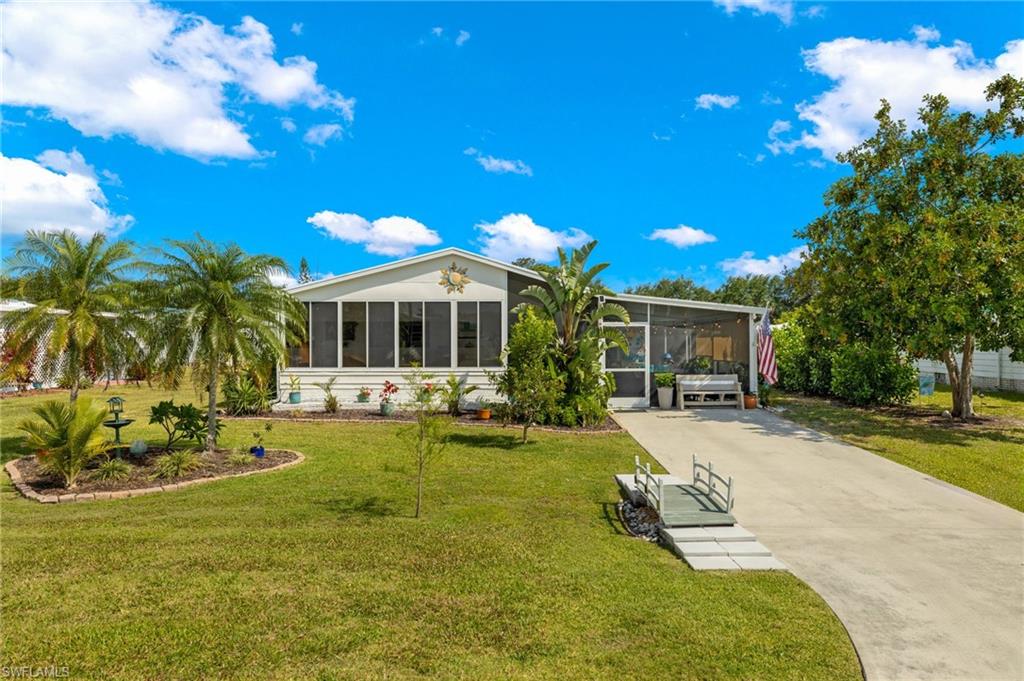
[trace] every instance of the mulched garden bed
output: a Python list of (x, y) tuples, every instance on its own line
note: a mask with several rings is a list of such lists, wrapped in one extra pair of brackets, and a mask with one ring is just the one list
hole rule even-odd
[[(303, 420), (357, 422), (411, 422), (416, 418), (413, 412), (399, 409), (392, 416), (382, 416), (378, 410), (364, 409), (340, 409), (335, 413), (305, 411), (299, 410), (275, 412), (255, 417), (235, 417), (240, 418)], [(543, 430), (567, 432), (610, 432), (622, 430), (611, 417), (607, 417), (601, 425), (587, 427), (581, 426), (574, 427), (547, 425), (531, 427), (531, 430)], [(496, 419), (480, 420), (475, 413), (464, 413), (454, 419), (455, 424), (497, 427), (522, 428), (517, 423), (505, 424)]]
[(91, 474), (100, 460), (80, 474), (76, 487), (72, 490), (64, 487), (62, 479), (45, 473), (41, 468), (35, 456), (19, 458), (15, 463), (24, 483), (40, 495), (85, 494), (103, 492), (114, 492), (163, 486), (194, 480), (236, 475), (275, 467), (299, 458), (296, 452), (267, 449), (264, 458), (250, 457), (251, 461), (246, 466), (230, 465), (226, 459), (233, 450), (221, 450), (210, 453), (199, 452), (200, 467), (177, 478), (154, 478), (154, 460), (166, 451), (160, 450), (152, 451), (142, 457), (124, 456), (125, 460), (132, 464), (132, 472), (126, 480), (91, 480)]

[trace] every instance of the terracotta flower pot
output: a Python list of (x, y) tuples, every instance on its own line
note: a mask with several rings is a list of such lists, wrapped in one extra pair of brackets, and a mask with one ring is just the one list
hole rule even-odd
[(478, 419), (483, 420), (490, 420), (491, 416), (491, 408), (482, 408), (477, 411), (477, 415)]
[(743, 397), (745, 409), (757, 409), (757, 396), (752, 394), (745, 394)]

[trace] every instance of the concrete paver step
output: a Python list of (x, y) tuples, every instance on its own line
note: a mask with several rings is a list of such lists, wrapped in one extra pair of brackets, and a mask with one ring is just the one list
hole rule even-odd
[(715, 540), (720, 542), (737, 541), (752, 541), (756, 539), (755, 535), (744, 527), (737, 525), (707, 528), (710, 536)]
[(729, 542), (719, 543), (726, 551), (728, 555), (732, 557), (743, 556), (753, 556), (772, 557), (771, 551), (759, 542), (755, 541), (727, 541)]
[(694, 570), (741, 570), (740, 566), (731, 558), (723, 556), (692, 556), (685, 559), (686, 561)]
[(677, 553), (685, 558), (693, 556), (727, 556), (728, 552), (725, 547), (716, 542), (710, 541), (700, 541), (696, 542), (678, 542), (674, 544), (674, 548)]
[(740, 567), (745, 570), (779, 570), (784, 571), (788, 570), (787, 566), (776, 558), (772, 556), (748, 556), (737, 555), (729, 557)]

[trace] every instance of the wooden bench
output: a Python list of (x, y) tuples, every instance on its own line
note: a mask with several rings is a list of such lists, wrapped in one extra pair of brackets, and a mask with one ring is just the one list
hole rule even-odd
[(680, 374), (676, 376), (677, 400), (679, 409), (685, 409), (687, 396), (695, 397), (688, 403), (692, 406), (699, 405), (729, 406), (744, 409), (743, 400), (743, 391), (737, 374), (703, 375), (692, 375)]

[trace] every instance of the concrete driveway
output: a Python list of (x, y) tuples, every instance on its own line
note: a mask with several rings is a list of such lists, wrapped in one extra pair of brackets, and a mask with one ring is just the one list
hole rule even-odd
[(736, 479), (735, 517), (799, 577), (822, 595), (846, 626), (860, 654), (868, 680), (980, 680), (1019, 681), (1024, 678), (1024, 514), (832, 438), (798, 426), (763, 410), (740, 411), (707, 408), (678, 411), (618, 412), (614, 418), (671, 473), (690, 479), (691, 455), (714, 462), (717, 470)]

